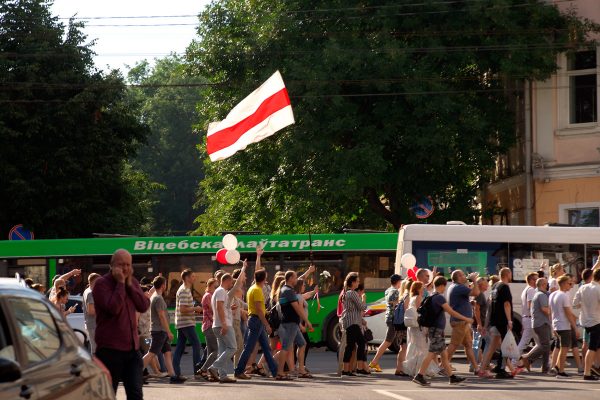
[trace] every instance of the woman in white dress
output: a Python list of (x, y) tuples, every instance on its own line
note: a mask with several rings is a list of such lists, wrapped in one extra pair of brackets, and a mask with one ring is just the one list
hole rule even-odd
[[(408, 327), (407, 338), (408, 348), (405, 360), (403, 364), (404, 368), (404, 372), (411, 376), (415, 376), (428, 352), (427, 333), (427, 328), (419, 327), (416, 322), (417, 310), (423, 299), (424, 288), (422, 283), (418, 281), (413, 283), (410, 289), (410, 296), (409, 306), (405, 315), (405, 323), (410, 319), (412, 323), (406, 324)], [(438, 372), (439, 368), (435, 363), (431, 363), (427, 371), (427, 376), (435, 376)]]

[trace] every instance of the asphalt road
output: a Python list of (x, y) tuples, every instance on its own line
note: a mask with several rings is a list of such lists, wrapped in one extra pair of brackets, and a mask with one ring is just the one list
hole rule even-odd
[[(494, 399), (503, 400), (511, 398), (529, 400), (563, 400), (567, 398), (574, 398), (578, 400), (596, 400), (600, 398), (600, 382), (583, 382), (581, 376), (575, 376), (568, 380), (558, 380), (553, 376), (536, 373), (525, 373), (512, 380), (479, 379), (468, 373), (468, 367), (463, 359), (454, 360), (453, 366), (457, 369), (457, 374), (469, 377), (465, 384), (460, 386), (449, 386), (446, 378), (441, 377), (432, 380), (432, 386), (427, 388), (419, 387), (407, 378), (399, 378), (394, 376), (395, 355), (387, 354), (383, 357), (381, 364), (385, 372), (366, 377), (349, 377), (339, 378), (336, 374), (337, 367), (335, 354), (321, 349), (311, 350), (307, 365), (316, 379), (301, 379), (289, 382), (277, 382), (271, 379), (254, 376), (252, 380), (230, 384), (208, 383), (202, 380), (194, 380), (191, 367), (190, 354), (185, 355), (182, 361), (182, 372), (192, 379), (181, 385), (170, 385), (167, 379), (151, 379), (149, 385), (144, 386), (144, 399), (149, 400), (183, 400), (200, 399), (223, 400), (254, 400), (258, 399), (279, 400), (334, 400), (338, 399), (349, 400), (437, 400)], [(118, 400), (125, 400), (126, 396), (121, 385), (117, 394)], [(573, 367), (566, 370), (571, 373), (577, 372)]]

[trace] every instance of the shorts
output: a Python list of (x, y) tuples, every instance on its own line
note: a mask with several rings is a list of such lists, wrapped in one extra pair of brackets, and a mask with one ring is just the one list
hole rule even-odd
[(502, 336), (501, 333), (496, 327), (492, 326), (491, 326), (488, 331), (490, 336), (490, 339), (495, 336)]
[(596, 351), (600, 349), (600, 324), (598, 324), (591, 327), (587, 328), (586, 327), (586, 332), (589, 332), (590, 337), (589, 338), (588, 347), (590, 351)]
[(470, 324), (466, 322), (462, 321), (455, 321), (451, 323), (452, 329), (452, 333), (450, 343), (457, 347), (462, 345), (466, 348), (470, 348), (472, 345), (472, 333)]
[(306, 345), (306, 342), (303, 336), (297, 323), (292, 322), (290, 323), (282, 323), (279, 328), (278, 331), (279, 336), (283, 350), (289, 350), (292, 344), (294, 344), (298, 347), (302, 347)]
[(396, 341), (397, 340), (399, 340), (401, 344), (406, 344), (407, 332), (406, 330), (402, 330), (400, 331), (396, 330), (394, 325), (391, 321), (386, 323), (387, 327), (385, 341), (392, 343)]
[(560, 348), (561, 347), (571, 348), (572, 346), (572, 331), (570, 330), (558, 330), (560, 331), (556, 331), (557, 337), (557, 339), (556, 346)]
[(445, 339), (444, 329), (434, 327), (430, 327), (428, 331), (429, 346), (428, 351), (432, 353), (439, 354), (443, 352), (446, 348)]
[(491, 326), (490, 329), (494, 329), (496, 333), (498, 334), (494, 336), (500, 335), (503, 340), (506, 335), (508, 331), (508, 326), (503, 326), (499, 327), (495, 326)]
[(576, 332), (575, 330), (571, 330), (571, 348), (575, 348), (579, 346), (579, 342), (577, 338)]
[(149, 351), (150, 352), (156, 355), (160, 353), (164, 353), (171, 352), (171, 347), (168, 338), (167, 332), (161, 331), (152, 331), (151, 334), (152, 339)]
[(583, 340), (585, 343), (589, 343), (590, 341), (590, 328), (584, 328), (583, 333)]

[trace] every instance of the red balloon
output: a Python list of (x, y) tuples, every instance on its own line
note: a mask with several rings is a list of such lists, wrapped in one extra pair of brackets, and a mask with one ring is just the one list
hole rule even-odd
[(407, 274), (408, 278), (413, 279), (411, 280), (416, 281), (416, 274), (414, 270), (415, 269), (412, 269), (408, 270)]
[(227, 265), (228, 263), (226, 257), (227, 249), (223, 248), (224, 249), (220, 249), (216, 254), (216, 258), (219, 263)]

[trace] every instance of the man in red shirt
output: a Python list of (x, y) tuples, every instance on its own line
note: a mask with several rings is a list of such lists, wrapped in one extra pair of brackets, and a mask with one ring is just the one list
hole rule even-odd
[(142, 386), (143, 382), (143, 363), (139, 347), (136, 312), (143, 313), (149, 308), (150, 302), (143, 292), (137, 280), (133, 277), (132, 256), (127, 250), (119, 249), (114, 252), (111, 258), (109, 272), (97, 280), (92, 292), (96, 311), (96, 355), (105, 365), (111, 374), (113, 387), (115, 394), (119, 383), (123, 381), (128, 400), (143, 400)]

